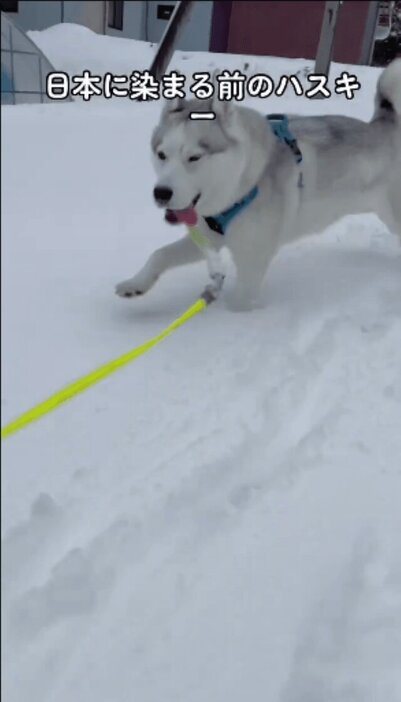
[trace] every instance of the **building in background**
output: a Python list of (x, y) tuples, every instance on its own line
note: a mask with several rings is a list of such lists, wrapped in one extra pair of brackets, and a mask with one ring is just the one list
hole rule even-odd
[(380, 2), (379, 18), (376, 36), (377, 40), (374, 48), (372, 64), (376, 66), (385, 66), (396, 57), (401, 57), (401, 0), (394, 0), (390, 2)]
[[(324, 0), (260, 0), (256, 1), (246, 0), (201, 0), (196, 3), (191, 16), (178, 41), (177, 48), (184, 50), (238, 53), (253, 55), (268, 55), (315, 59), (325, 6)], [(23, 30), (40, 30), (62, 22), (81, 24), (99, 33), (158, 43), (174, 9), (176, 1), (106, 0), (1, 0), (0, 6), (3, 12), (8, 12)], [(333, 60), (346, 63), (371, 63), (375, 34), (371, 27), (372, 15), (378, 24), (378, 39), (383, 28), (383, 19), (388, 7), (398, 3), (372, 0), (344, 0), (340, 9)]]
[[(283, 56), (291, 58), (304, 58), (313, 60), (316, 56), (326, 3), (322, 0), (289, 0), (259, 2), (241, 1), (224, 1), (215, 1), (210, 50), (215, 51), (226, 51), (230, 53)], [(337, 21), (333, 55), (332, 59), (340, 63), (361, 64), (371, 64), (380, 12), (380, 6), (393, 4), (374, 0), (344, 0), (341, 4)]]
[[(159, 43), (177, 2), (127, 0), (0, 0), (2, 15), (2, 60), (1, 67), (2, 89), (2, 103), (46, 101), (44, 74), (53, 70), (46, 58), (24, 32), (31, 30), (42, 30), (61, 23), (81, 24), (98, 33)], [(225, 53), (315, 59), (319, 41), (326, 4), (323, 0), (258, 0), (202, 0), (195, 3), (192, 13), (177, 42), (177, 48), (188, 51), (209, 51)], [(336, 26), (333, 60), (342, 63), (384, 65), (401, 53), (401, 0), (345, 0), (341, 3)]]
[(46, 94), (46, 76), (54, 70), (49, 61), (35, 44), (17, 27), (2, 12), (1, 21), (1, 104), (37, 103), (50, 102)]
[[(136, 0), (1, 0), (0, 9), (8, 14), (23, 31), (41, 30), (62, 22), (81, 24), (98, 33), (148, 41), (152, 43), (158, 43), (177, 2), (160, 2)], [(179, 41), (179, 49), (209, 51), (213, 9), (213, 0), (202, 0), (197, 2), (188, 24), (184, 29)]]

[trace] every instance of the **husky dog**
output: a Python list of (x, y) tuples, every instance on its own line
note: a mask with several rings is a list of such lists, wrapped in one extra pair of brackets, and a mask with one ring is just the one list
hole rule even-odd
[[(368, 122), (342, 116), (288, 116), (287, 133), (293, 141), (278, 138), (266, 117), (255, 110), (213, 98), (209, 101), (183, 100), (169, 101), (162, 110), (161, 119), (153, 134), (151, 145), (158, 179), (153, 193), (156, 204), (166, 211), (166, 221), (196, 224), (208, 243), (206, 250), (196, 245), (188, 235), (155, 251), (142, 269), (132, 278), (119, 284), (115, 290), (121, 298), (145, 294), (168, 269), (202, 260), (209, 249), (219, 252), (223, 246), (228, 249), (236, 268), (235, 305), (238, 309), (249, 309), (256, 305), (267, 268), (280, 247), (304, 236), (322, 232), (338, 219), (350, 214), (376, 213), (386, 226), (401, 237), (401, 59), (397, 59), (381, 73), (377, 87), (372, 120)], [(235, 203), (241, 203), (224, 232), (215, 225), (220, 213), (231, 212)], [(190, 119), (190, 113), (209, 112), (216, 114), (213, 120)]]

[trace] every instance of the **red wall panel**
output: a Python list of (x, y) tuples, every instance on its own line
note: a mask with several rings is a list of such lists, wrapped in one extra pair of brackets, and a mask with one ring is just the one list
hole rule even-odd
[[(239, 0), (231, 3), (227, 48), (227, 52), (255, 55), (281, 56), (295, 58), (315, 59), (320, 35), (325, 5), (324, 0), (269, 0), (263, 1)], [(368, 0), (345, 0), (340, 10), (337, 26), (334, 60), (342, 62), (358, 63), (359, 61), (369, 4)]]

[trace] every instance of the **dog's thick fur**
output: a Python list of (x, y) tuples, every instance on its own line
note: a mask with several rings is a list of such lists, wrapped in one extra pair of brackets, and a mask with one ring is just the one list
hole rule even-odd
[[(257, 303), (262, 282), (270, 262), (281, 246), (306, 235), (322, 232), (338, 219), (351, 214), (376, 213), (386, 226), (401, 237), (401, 59), (397, 59), (382, 72), (378, 82), (373, 116), (370, 122), (339, 116), (306, 117), (289, 116), (289, 124), (302, 152), (303, 188), (297, 186), (299, 170), (291, 150), (274, 136), (263, 115), (254, 110), (214, 99), (207, 103), (195, 100), (168, 102), (152, 137), (152, 150), (159, 186), (171, 190), (170, 201), (156, 203), (172, 210), (188, 209), (197, 197), (196, 211), (201, 217), (217, 215), (242, 198), (256, 185), (260, 188), (257, 198), (233, 220), (224, 236), (211, 231), (202, 218), (199, 226), (214, 248), (228, 247), (237, 271), (235, 296), (237, 307), (248, 308)], [(177, 242), (157, 250), (136, 276), (118, 285), (116, 291), (121, 297), (130, 297), (147, 292), (162, 274), (169, 269), (201, 260), (203, 255), (187, 235)], [(190, 111), (215, 111), (215, 121), (189, 120)]]

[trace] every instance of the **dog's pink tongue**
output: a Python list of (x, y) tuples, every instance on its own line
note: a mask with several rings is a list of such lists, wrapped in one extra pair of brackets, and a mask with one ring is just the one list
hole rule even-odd
[(197, 222), (197, 216), (196, 212), (194, 208), (187, 208), (187, 209), (175, 211), (175, 215), (177, 219), (177, 221), (186, 224), (190, 226), (195, 226)]

